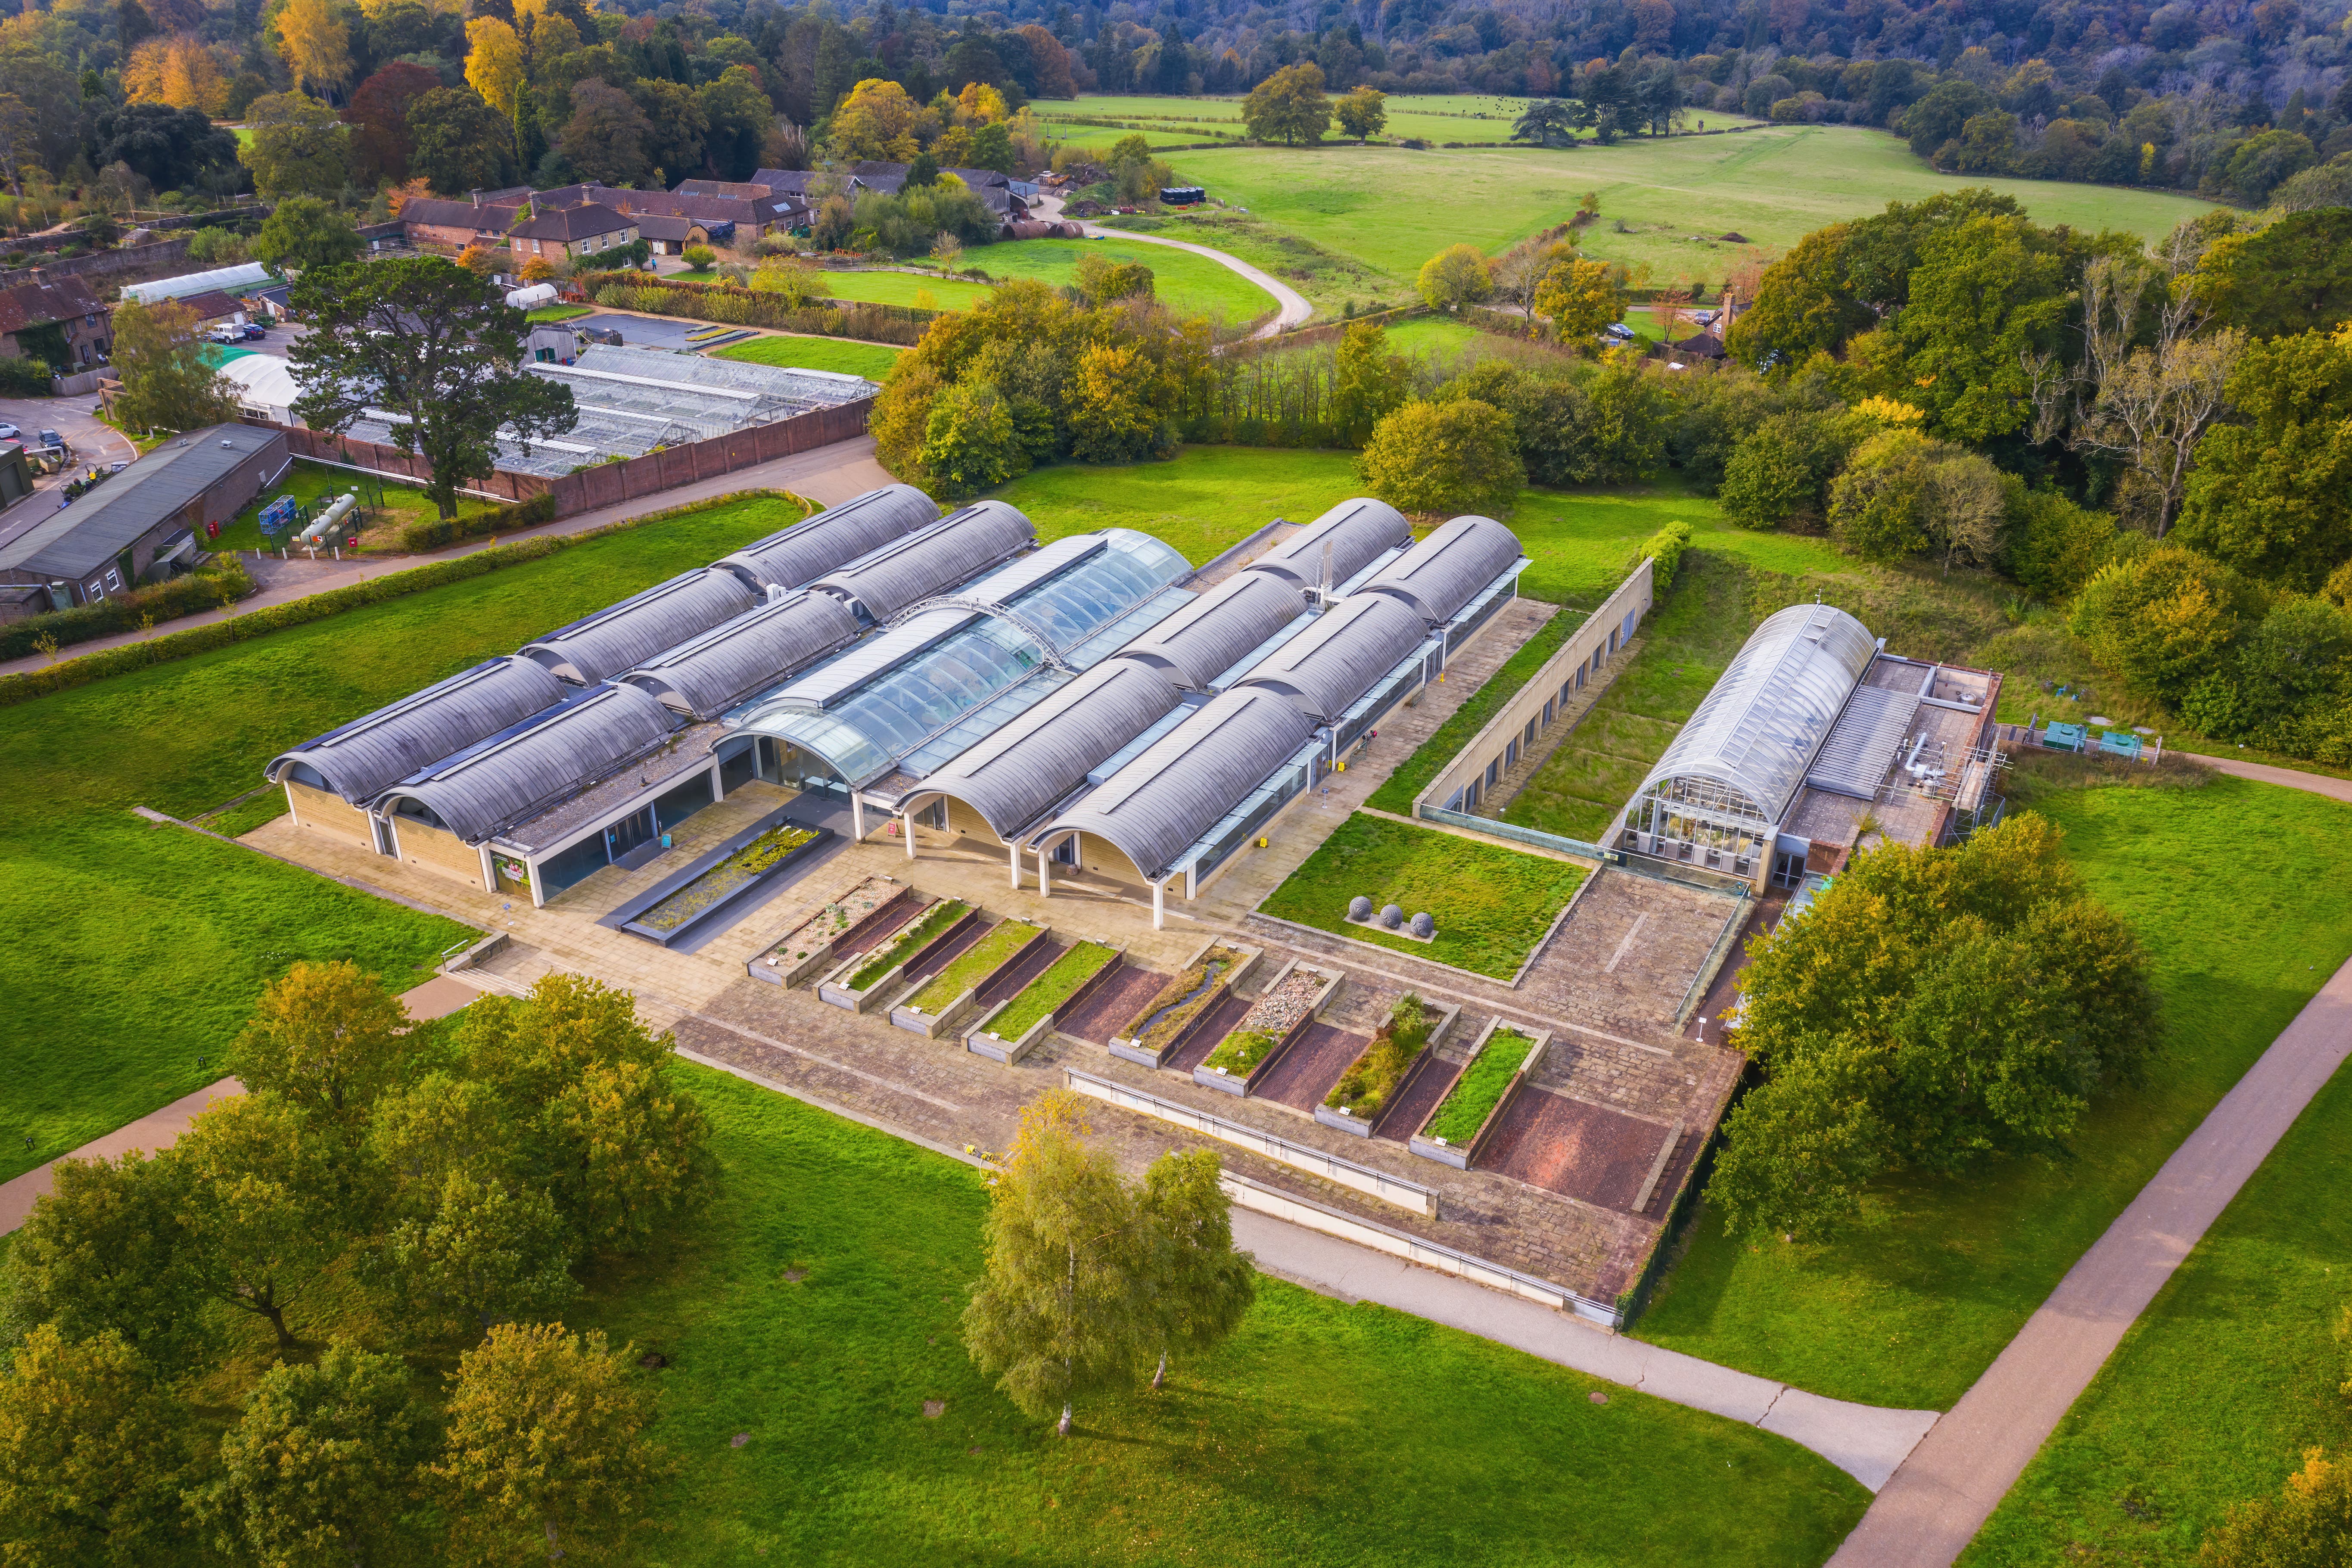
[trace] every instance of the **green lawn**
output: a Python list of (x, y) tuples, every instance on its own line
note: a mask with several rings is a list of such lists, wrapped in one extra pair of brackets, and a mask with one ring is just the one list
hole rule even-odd
[(827, 271), (823, 276), (834, 297), (862, 301), (942, 310), (966, 309), (986, 298), (992, 290), (987, 285), (959, 279), (900, 271)]
[(11, 938), (0, 956), (0, 1180), (43, 1163), (221, 1076), (220, 1055), (264, 984), (297, 958), (352, 957), (404, 988), (465, 929), (364, 895), (243, 849), (131, 816), (138, 804), (185, 817), (259, 785), (261, 766), (285, 747), (691, 566), (707, 563), (798, 517), (792, 503), (762, 498), (588, 542), (551, 557), (0, 710), (0, 902)]
[(920, 991), (903, 1005), (935, 1013), (943, 1010), (965, 992), (975, 987), (1040, 933), (1041, 928), (1028, 922), (1006, 920), (998, 924), (932, 977)]
[(1434, 1562), (1811, 1565), (1823, 1560), (1868, 1500), (1857, 1485), (1814, 1455), (1752, 1427), (1664, 1403), (1375, 1305), (1349, 1306), (1269, 1279), (1236, 1337), (1197, 1363), (1178, 1359), (1166, 1391), (1081, 1404), (1071, 1439), (1021, 1415), (974, 1371), (958, 1339), (958, 1315), (981, 1266), (982, 1173), (709, 1070), (679, 1068), (714, 1121), (722, 1196), (671, 1260), (599, 1276), (570, 1321), (667, 1356), (656, 1435), (682, 1461), (656, 1506), (666, 1531), (641, 1560), (660, 1564), (1205, 1563), (1301, 1564)]
[(1476, 1136), (1528, 1054), (1534, 1041), (1512, 1029), (1497, 1028), (1484, 1043), (1477, 1057), (1465, 1068), (1430, 1118), (1427, 1135), (1457, 1146), (1468, 1143)]
[[(1937, 174), (1889, 133), (1853, 127), (1765, 127), (1735, 135), (1629, 140), (1611, 148), (1439, 150), (1240, 147), (1180, 153), (1172, 159), (1183, 177), (1269, 221), (1385, 271), (1401, 288), (1438, 249), (1465, 239), (1493, 251), (1570, 216), (1584, 191), (1599, 192), (1601, 220), (1583, 230), (1583, 249), (1596, 258), (1648, 266), (1658, 281), (1702, 279), (1712, 296), (1727, 272), (1751, 253), (1785, 250), (1807, 231), (1946, 189), (1979, 184), (2015, 195), (2040, 223), (2128, 230), (2152, 238), (2211, 205), (2191, 197), (2106, 186)], [(1737, 232), (1749, 246), (1712, 237)]]
[(1349, 497), (1363, 493), (1352, 452), (1193, 446), (1172, 460), (1113, 468), (1068, 464), (1034, 470), (992, 493), (1024, 511), (1035, 523), (1041, 542), (1115, 526), (1148, 531), (1182, 552), (1196, 565), (1207, 561), (1278, 516), (1305, 523)]
[(1062, 1004), (1118, 956), (1118, 950), (1090, 940), (1082, 940), (1070, 946), (1053, 964), (1029, 983), (989, 1024), (989, 1030), (1002, 1039), (1013, 1040)]
[[(221, 536), (210, 543), (214, 549), (247, 551), (285, 545), (289, 535), (265, 538), (258, 525), (262, 506), (282, 494), (291, 494), (309, 506), (324, 498), (353, 490), (360, 494), (363, 526), (375, 529), (397, 528), (437, 517), (437, 510), (423, 490), (299, 458), (286, 474), (281, 483), (223, 526)], [(496, 509), (500, 503), (468, 496), (458, 497), (458, 514), (469, 516)], [(365, 546), (390, 545), (390, 539), (362, 536)]]
[(837, 338), (781, 334), (765, 335), (719, 349), (710, 357), (788, 368), (800, 368), (853, 374), (877, 381), (884, 379), (904, 351), (893, 346)]
[(1039, 239), (996, 243), (965, 252), (964, 265), (980, 268), (996, 279), (1034, 278), (1059, 287), (1075, 283), (1077, 259), (1091, 253), (1111, 262), (1139, 262), (1153, 270), (1155, 295), (1182, 313), (1206, 315), (1236, 326), (1275, 312), (1278, 303), (1263, 289), (1215, 260), (1167, 246), (1116, 239), (1083, 240)]
[[(1357, 812), (1258, 906), (1263, 913), (1505, 980), (1514, 975), (1588, 873), (1574, 864)], [(1345, 921), (1350, 900), (1369, 896), (1375, 909), (1395, 902), (1408, 918), (1426, 910), (1436, 921), (1436, 936), (1430, 942)]]
[(553, 324), (592, 313), (593, 307), (579, 304), (543, 305), (527, 311), (526, 321), (534, 324)]
[[(1910, 1407), (1948, 1407), (1982, 1371), (2076, 1260), (2352, 950), (2352, 905), (2340, 895), (2341, 847), (2352, 830), (2352, 807), (2311, 795), (2221, 776), (2200, 788), (2045, 789), (2032, 803), (2065, 830), (2068, 854), (2095, 895), (2131, 922), (2150, 952), (2162, 1003), (2165, 1053), (2144, 1087), (2103, 1095), (2061, 1162), (1995, 1161), (1954, 1180), (1918, 1176), (1880, 1183), (1867, 1198), (1867, 1226), (1852, 1239), (1831, 1247), (1760, 1246), (1727, 1239), (1709, 1212), (1696, 1216), (1687, 1249), (1635, 1331), (1643, 1339), (1833, 1396)], [(2235, 1418), (2233, 1399), (2215, 1419), (2189, 1420), (2189, 1406), (2165, 1405), (2170, 1438), (2182, 1425), (2223, 1426)], [(2264, 1283), (2244, 1310), (2267, 1313), (2302, 1285)], [(2341, 1189), (2319, 1184), (2311, 1201), (2341, 1203)], [(2352, 1275), (2334, 1300), (2352, 1295)]]
[(1277, 276), (1316, 304), (1323, 316), (1339, 316), (1351, 300), (1360, 311), (1378, 304), (1394, 305), (1414, 302), (1417, 297), (1376, 268), (1318, 245), (1292, 231), (1231, 209), (1197, 208), (1096, 220), (1100, 226), (1160, 235), (1210, 247)]
[(2059, 1562), (2134, 1563), (2150, 1568), (2193, 1568), (2200, 1539), (2237, 1501), (2278, 1492), (2307, 1447), (2352, 1448), (2352, 1404), (2338, 1392), (2348, 1368), (2332, 1327), (2352, 1294), (2352, 1065), (2325, 1088), (2135, 1326), (1961, 1559), (1962, 1568)]
[[(1090, 94), (1073, 101), (1041, 101), (1032, 107), (1048, 123), (1078, 120), (1117, 120), (1142, 127), (1155, 146), (1212, 140), (1218, 132), (1239, 137), (1244, 132), (1240, 97), (1182, 97)], [(1506, 142), (1529, 100), (1486, 94), (1435, 95), (1389, 95), (1384, 136), (1396, 139), (1416, 138), (1435, 142)], [(1070, 123), (1066, 134), (1076, 142), (1108, 144), (1121, 133), (1117, 128)], [(1328, 135), (1334, 144), (1342, 142), (1336, 121)], [(1176, 161), (1181, 174), (1188, 170), (1181, 156)]]

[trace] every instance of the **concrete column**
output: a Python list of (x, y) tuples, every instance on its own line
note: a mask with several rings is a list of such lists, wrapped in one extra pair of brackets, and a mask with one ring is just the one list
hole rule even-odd
[(1041, 844), (1036, 850), (1041, 898), (1051, 897), (1050, 844)]
[(853, 842), (862, 842), (866, 834), (861, 797), (854, 789), (849, 797), (853, 816)]
[(1152, 883), (1153, 909), (1153, 926), (1155, 930), (1164, 929), (1164, 901), (1165, 879)]
[(1016, 891), (1022, 888), (1021, 854), (1019, 844), (1015, 842), (1009, 845), (1010, 887)]
[(902, 814), (902, 832), (905, 842), (906, 857), (909, 861), (917, 858), (917, 849), (915, 837), (915, 821), (913, 810), (909, 809)]

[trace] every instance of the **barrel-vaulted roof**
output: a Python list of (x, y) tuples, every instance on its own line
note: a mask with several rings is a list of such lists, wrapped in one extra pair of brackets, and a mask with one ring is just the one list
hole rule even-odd
[(1425, 642), (1428, 633), (1422, 617), (1391, 596), (1362, 592), (1341, 600), (1252, 668), (1234, 683), (1235, 688), (1262, 688), (1280, 692), (1295, 703), (1305, 716), (1319, 723), (1331, 722)]
[(520, 652), (577, 685), (592, 687), (756, 606), (761, 597), (732, 572), (707, 566), (684, 574), (527, 644)]
[(893, 484), (860, 495), (748, 545), (715, 563), (739, 574), (754, 588), (797, 588), (830, 571), (940, 520), (938, 506), (919, 489), (906, 484)]
[(827, 591), (856, 605), (875, 623), (885, 622), (899, 611), (967, 582), (1031, 544), (1035, 531), (1027, 518), (1007, 503), (991, 500), (968, 506), (929, 526), (893, 541), (811, 581), (809, 586)]
[(635, 686), (606, 686), (499, 742), (465, 754), (403, 781), (383, 795), (383, 806), (396, 811), (403, 799), (413, 799), (427, 808), (465, 842), (478, 844), (608, 776), (655, 750), (679, 721), (656, 697)]
[(1034, 843), (1072, 830), (1096, 836), (1117, 847), (1148, 879), (1176, 870), (1178, 858), (1298, 750), (1313, 732), (1314, 725), (1282, 694), (1260, 688), (1239, 688), (1217, 696), (1114, 775), (1056, 815), (1031, 837)]
[(1434, 626), (1451, 619), (1522, 559), (1519, 542), (1507, 527), (1491, 519), (1473, 515), (1454, 518), (1433, 531), (1362, 584), (1365, 591), (1386, 594), (1401, 601)]
[(1121, 650), (1121, 657), (1140, 660), (1162, 670), (1170, 681), (1201, 690), (1305, 610), (1300, 589), (1276, 575), (1244, 571), (1207, 591)]
[(284, 783), (290, 773), (305, 784), (304, 769), (352, 805), (363, 805), (397, 781), (564, 701), (567, 689), (551, 672), (531, 660), (504, 655), (476, 666), (300, 744), (273, 759), (264, 771), (270, 780)]
[[(1342, 501), (1252, 562), (1250, 570), (1275, 574), (1300, 589), (1343, 585), (1386, 551), (1412, 543), (1411, 527), (1398, 510), (1375, 499), (1360, 497)], [(1330, 548), (1329, 576), (1325, 579), (1325, 547)]]
[(1770, 823), (1783, 820), (1810, 765), (1874, 654), (1874, 639), (1862, 623), (1841, 610), (1822, 605), (1798, 605), (1776, 612), (1757, 628), (1647, 775), (1636, 795), (1677, 780), (1706, 780), (1738, 791)]
[(1177, 706), (1178, 692), (1157, 669), (1131, 660), (1115, 658), (1089, 670), (926, 778), (922, 789), (950, 795), (976, 809), (999, 837), (1007, 840), (1086, 782), (1087, 773)]
[(803, 592), (766, 604), (655, 657), (616, 679), (648, 690), (671, 709), (698, 719), (711, 719), (855, 640), (861, 634), (858, 620), (846, 605), (831, 595)]

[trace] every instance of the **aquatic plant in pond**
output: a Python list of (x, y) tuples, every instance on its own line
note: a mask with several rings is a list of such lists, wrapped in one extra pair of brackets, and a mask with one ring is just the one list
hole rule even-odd
[(635, 919), (635, 923), (665, 933), (677, 929), (745, 887), (793, 852), (815, 840), (818, 830), (785, 823), (760, 836)]

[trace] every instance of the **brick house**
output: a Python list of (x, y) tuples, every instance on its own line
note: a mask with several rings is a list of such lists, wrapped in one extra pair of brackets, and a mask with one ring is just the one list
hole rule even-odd
[(53, 363), (60, 351), (68, 363), (78, 366), (105, 363), (111, 346), (111, 309), (79, 278), (46, 279), (41, 268), (32, 268), (29, 281), (0, 289), (0, 357), (28, 358), (37, 350)]
[(549, 210), (535, 210), (534, 216), (513, 225), (507, 237), (518, 264), (530, 257), (576, 260), (635, 243), (641, 236), (635, 218), (596, 202)]
[(413, 246), (456, 251), (474, 244), (495, 247), (500, 245), (530, 195), (527, 192), (473, 193), (468, 200), (409, 199), (397, 216), (404, 228), (406, 240)]

